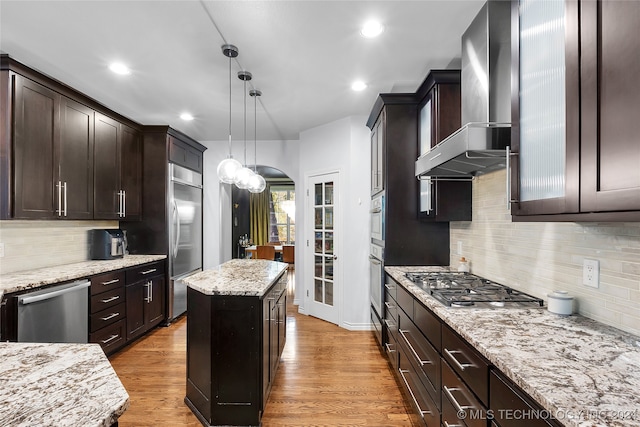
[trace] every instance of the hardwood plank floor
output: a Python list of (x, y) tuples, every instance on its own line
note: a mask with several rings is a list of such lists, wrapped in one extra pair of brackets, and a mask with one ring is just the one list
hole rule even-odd
[[(381, 355), (371, 332), (349, 331), (324, 321), (297, 313), (297, 307), (288, 303), (287, 341), (262, 420), (262, 426), (409, 426), (415, 424), (410, 409), (406, 408), (401, 392), (386, 361)], [(110, 361), (130, 396), (130, 406), (119, 421), (119, 427), (140, 426), (201, 426), (199, 422), (184, 403), (186, 376), (186, 317), (182, 317), (168, 328), (160, 327), (127, 348), (110, 357)]]

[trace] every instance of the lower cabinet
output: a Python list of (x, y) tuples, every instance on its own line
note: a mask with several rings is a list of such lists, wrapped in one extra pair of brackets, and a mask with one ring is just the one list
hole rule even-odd
[(390, 276), (385, 274), (384, 316), (385, 342), (383, 347), (408, 403), (413, 409), (420, 424), (428, 426), (463, 427), (545, 427), (558, 425), (539, 404), (505, 376), (464, 339), (440, 320), (437, 316)]
[(114, 353), (129, 342), (141, 336), (164, 320), (165, 314), (165, 294), (164, 261), (158, 261), (91, 277), (91, 294), (89, 327), (90, 331), (89, 342), (100, 344), (107, 355)]
[(187, 288), (187, 308), (189, 315), (187, 326), (187, 381), (185, 402), (205, 426), (258, 426), (286, 339), (286, 272), (262, 297), (230, 295), (206, 295), (191, 288)]

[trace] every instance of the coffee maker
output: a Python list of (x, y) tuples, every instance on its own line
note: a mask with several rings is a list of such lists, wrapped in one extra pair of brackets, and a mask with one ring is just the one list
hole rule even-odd
[(92, 260), (109, 260), (123, 257), (125, 253), (125, 237), (123, 231), (119, 229), (94, 229), (89, 230), (90, 252), (90, 256)]

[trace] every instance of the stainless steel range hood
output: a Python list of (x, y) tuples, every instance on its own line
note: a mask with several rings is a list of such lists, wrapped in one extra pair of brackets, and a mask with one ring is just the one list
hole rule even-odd
[(510, 19), (510, 1), (490, 0), (482, 8), (462, 37), (461, 103), (462, 101), (461, 122), (465, 125), (424, 154), (415, 163), (415, 176), (426, 176), (446, 178), (456, 178), (473, 176), (505, 167), (506, 157), (506, 148), (510, 143), (511, 122), (510, 103), (511, 90)]

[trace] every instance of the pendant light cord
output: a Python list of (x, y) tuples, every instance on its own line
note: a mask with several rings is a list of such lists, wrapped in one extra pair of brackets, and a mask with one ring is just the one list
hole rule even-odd
[(229, 58), (229, 144), (229, 158), (233, 157), (232, 156), (232, 121), (231, 106), (232, 96), (231, 92), (232, 78), (232, 71), (231, 73), (232, 65), (232, 59), (230, 55)]
[(254, 173), (258, 174), (257, 173), (257, 96), (258, 95), (254, 96)]
[(246, 128), (246, 98), (247, 94), (246, 89), (246, 84), (247, 78), (243, 79), (244, 87), (244, 167), (248, 166), (247, 165), (247, 147)]

